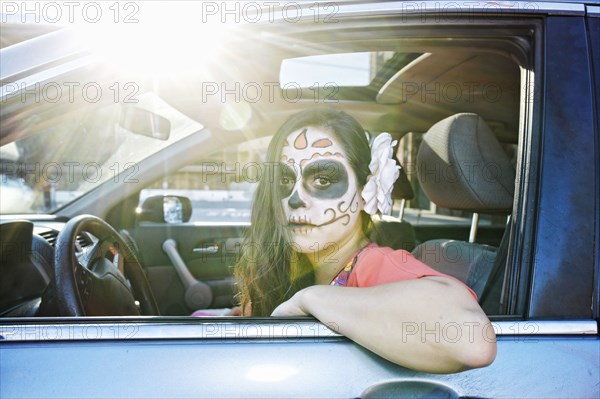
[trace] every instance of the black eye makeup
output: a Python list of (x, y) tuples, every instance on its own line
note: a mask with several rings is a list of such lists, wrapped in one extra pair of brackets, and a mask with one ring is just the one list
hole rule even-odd
[(288, 165), (280, 162), (279, 172), (277, 175), (277, 179), (276, 183), (278, 188), (280, 197), (282, 198), (286, 198), (290, 196), (295, 185), (296, 181), (296, 175), (293, 169)]
[(309, 164), (303, 171), (302, 176), (303, 188), (316, 198), (329, 199), (338, 198), (345, 194), (348, 189), (349, 182), (348, 179), (348, 174), (344, 165), (338, 161), (332, 160), (319, 160)]

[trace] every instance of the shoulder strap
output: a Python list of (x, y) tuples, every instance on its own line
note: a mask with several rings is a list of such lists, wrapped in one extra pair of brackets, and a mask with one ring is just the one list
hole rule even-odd
[(355, 255), (345, 266), (332, 281), (329, 285), (336, 286), (346, 286), (348, 282), (349, 277), (353, 270), (357, 262), (359, 256), (364, 250), (373, 244), (369, 244), (358, 251)]

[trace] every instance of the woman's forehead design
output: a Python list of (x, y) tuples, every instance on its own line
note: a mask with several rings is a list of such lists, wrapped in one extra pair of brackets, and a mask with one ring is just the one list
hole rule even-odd
[[(345, 157), (339, 145), (331, 138), (327, 132), (320, 129), (303, 128), (296, 136), (292, 133), (284, 143), (282, 150), (281, 161), (291, 166), (299, 165), (302, 170), (307, 163), (315, 159), (322, 158), (333, 158), (344, 159)], [(294, 144), (290, 146), (290, 141)]]
[(308, 144), (306, 136), (307, 128), (304, 128), (294, 141), (294, 148), (301, 150), (306, 148)]

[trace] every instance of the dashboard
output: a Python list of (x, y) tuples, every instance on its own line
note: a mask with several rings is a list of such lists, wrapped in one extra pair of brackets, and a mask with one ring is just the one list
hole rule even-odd
[[(57, 237), (65, 223), (57, 220), (32, 221), (19, 219), (21, 220), (3, 220), (0, 225), (0, 317), (56, 316), (58, 313), (55, 305), (53, 281), (54, 277), (55, 248)], [(93, 249), (97, 239), (88, 233), (84, 232), (77, 236), (77, 240), (74, 244), (77, 260), (83, 265), (87, 264), (88, 255)]]

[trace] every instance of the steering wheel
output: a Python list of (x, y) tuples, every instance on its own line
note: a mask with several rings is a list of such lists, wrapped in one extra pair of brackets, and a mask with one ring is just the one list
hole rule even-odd
[[(54, 271), (57, 305), (60, 316), (138, 315), (159, 315), (158, 308), (149, 284), (140, 263), (134, 253), (119, 234), (109, 225), (101, 219), (91, 215), (81, 215), (70, 220), (58, 235), (55, 246), (55, 267)], [(98, 239), (94, 246), (87, 247), (89, 254), (81, 250), (76, 238), (83, 232), (89, 233)]]

